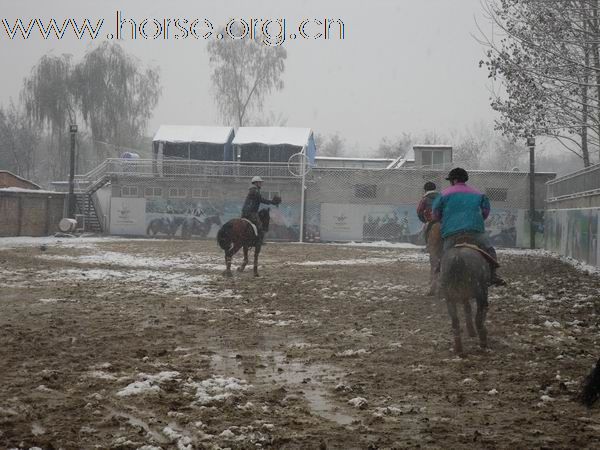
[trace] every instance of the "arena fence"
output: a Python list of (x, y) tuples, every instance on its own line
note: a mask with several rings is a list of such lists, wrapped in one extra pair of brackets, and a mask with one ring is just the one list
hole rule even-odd
[[(263, 195), (269, 199), (278, 194), (284, 199), (279, 208), (271, 208), (272, 221), (268, 237), (273, 240), (298, 241), (369, 241), (384, 240), (419, 243), (422, 225), (416, 216), (416, 206), (422, 195), (424, 182), (433, 180), (441, 189), (449, 184), (444, 180), (449, 167), (431, 168), (361, 169), (312, 168), (304, 177), (298, 175), (303, 172), (285, 164), (164, 160), (160, 161), (112, 159), (85, 175), (77, 178), (78, 194), (92, 196), (94, 209), (107, 233), (130, 235), (178, 235), (206, 237), (214, 236), (219, 224), (238, 216), (253, 175), (264, 177)], [(529, 177), (525, 172), (470, 171), (470, 182), (489, 196), (493, 208), (487, 226), (494, 242), (500, 246), (512, 247), (528, 244)], [(545, 192), (543, 185), (553, 175), (537, 173), (538, 203), (542, 208)]]
[(547, 185), (547, 198), (545, 220), (545, 248), (594, 266), (600, 266), (600, 164), (597, 164), (551, 181)]

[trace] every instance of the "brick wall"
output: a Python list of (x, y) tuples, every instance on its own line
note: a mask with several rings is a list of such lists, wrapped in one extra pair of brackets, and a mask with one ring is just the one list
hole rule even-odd
[(58, 223), (63, 217), (66, 195), (61, 193), (29, 193), (0, 191), (0, 236), (43, 236), (52, 234), (58, 231)]

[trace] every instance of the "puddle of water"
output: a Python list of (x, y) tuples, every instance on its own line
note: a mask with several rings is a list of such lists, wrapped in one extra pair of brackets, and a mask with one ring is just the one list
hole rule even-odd
[(253, 358), (244, 356), (240, 358), (233, 354), (225, 355), (213, 354), (210, 362), (212, 370), (219, 374), (245, 379), (253, 385), (266, 385), (271, 386), (275, 383), (301, 390), (312, 411), (317, 415), (341, 425), (349, 425), (357, 418), (345, 413), (328, 398), (328, 394), (323, 381), (328, 380), (332, 381), (343, 376), (334, 366), (318, 364), (308, 365), (295, 361), (289, 361), (282, 352), (267, 351), (260, 353)]

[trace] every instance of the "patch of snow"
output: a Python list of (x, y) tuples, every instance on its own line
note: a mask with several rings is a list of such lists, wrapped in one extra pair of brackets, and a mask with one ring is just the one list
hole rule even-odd
[(229, 378), (225, 378), (218, 376), (213, 376), (212, 378), (204, 380), (198, 383), (189, 383), (186, 385), (196, 389), (196, 401), (202, 405), (207, 405), (214, 402), (221, 402), (233, 396), (243, 394), (252, 385), (248, 385), (247, 381), (231, 377)]
[(160, 383), (176, 379), (179, 375), (179, 372), (173, 371), (164, 371), (155, 375), (139, 374), (138, 377), (143, 379), (141, 381), (137, 381), (118, 391), (116, 395), (120, 397), (144, 394), (152, 392), (152, 393), (160, 391)]
[(290, 263), (294, 265), (307, 266), (323, 266), (358, 265), (372, 265), (392, 263), (398, 261), (398, 258), (385, 258), (374, 257), (370, 258), (357, 259), (343, 260), (334, 260), (312, 261), (308, 261), (296, 263)]
[(498, 395), (498, 390), (494, 388), (487, 392), (487, 394), (493, 396)]
[(368, 401), (364, 398), (360, 397), (356, 397), (349, 400), (348, 403), (349, 404), (356, 408), (361, 409), (365, 409), (368, 405)]
[(547, 320), (544, 322), (544, 326), (547, 328), (561, 328), (561, 324), (560, 323), (556, 321), (551, 321)]
[(359, 349), (357, 350), (348, 350), (341, 352), (335, 353), (335, 356), (342, 357), (352, 357), (367, 354), (371, 353), (370, 352), (364, 349)]
[(327, 244), (331, 245), (355, 247), (364, 247), (368, 248), (372, 247), (379, 248), (410, 249), (422, 249), (425, 247), (421, 245), (416, 245), (409, 243), (390, 242), (386, 241), (362, 242), (352, 242), (341, 244)]
[(50, 246), (54, 246), (66, 248), (90, 248), (92, 244), (103, 243), (108, 242), (123, 241), (123, 238), (111, 237), (75, 237), (66, 239), (52, 236), (36, 237), (18, 236), (20, 237), (0, 237), (0, 249), (6, 249), (24, 247), (38, 247), (42, 245)]

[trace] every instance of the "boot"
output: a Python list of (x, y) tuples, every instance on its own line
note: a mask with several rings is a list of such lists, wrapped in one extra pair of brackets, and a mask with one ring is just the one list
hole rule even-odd
[(495, 286), (504, 286), (507, 284), (506, 281), (497, 275), (497, 268), (492, 266), (491, 270), (491, 274), (490, 285)]

